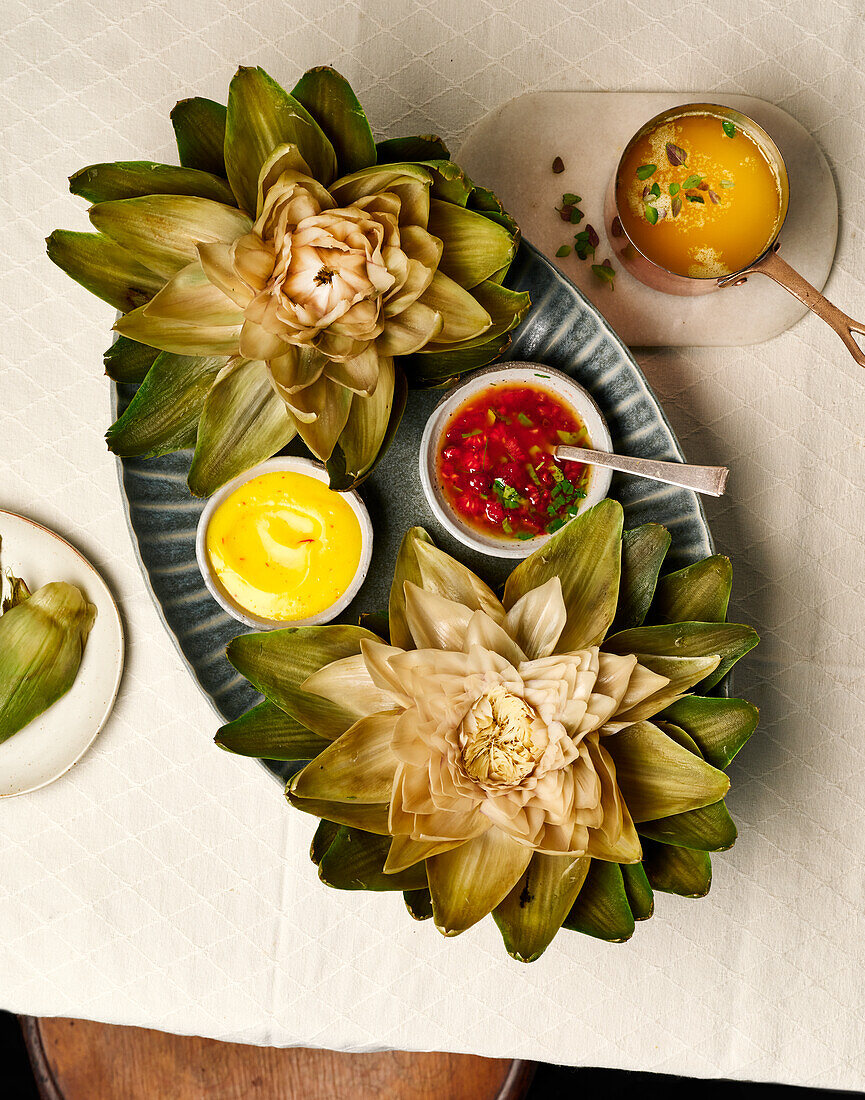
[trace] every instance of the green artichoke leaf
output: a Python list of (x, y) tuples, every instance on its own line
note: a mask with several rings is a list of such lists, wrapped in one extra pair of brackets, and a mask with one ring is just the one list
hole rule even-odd
[(417, 921), (431, 919), (433, 914), (431, 898), (428, 888), (419, 890), (405, 891), (403, 895), (406, 908), (410, 916)]
[(635, 920), (640, 921), (651, 918), (654, 911), (654, 898), (652, 889), (642, 863), (620, 865), (626, 895)]
[(162, 289), (142, 308), (145, 318), (187, 323), (197, 327), (223, 327), (240, 328), (245, 320), (243, 310), (208, 278), (200, 261), (195, 260), (175, 274)]
[(556, 856), (536, 852), (523, 875), (505, 899), (492, 913), (501, 933), (507, 953), (519, 961), (530, 962), (539, 958), (550, 944), (571, 910), (584, 883), (592, 860), (588, 857)]
[(476, 210), (500, 224), (518, 239), (520, 235), (519, 227), (513, 218), (509, 215), (496, 195), (490, 190), (475, 184), (473, 191), (468, 203), (470, 209)]
[(131, 252), (138, 262), (166, 280), (198, 258), (198, 245), (202, 243), (230, 242), (249, 231), (253, 223), (246, 214), (232, 206), (206, 198), (184, 195), (148, 195), (102, 202), (90, 207), (89, 216), (94, 228)]
[(706, 760), (718, 769), (725, 769), (754, 732), (759, 720), (759, 710), (747, 700), (706, 697), (690, 695), (677, 701), (663, 711), (662, 717), (675, 723), (687, 732), (695, 741)]
[(216, 744), (227, 751), (241, 756), (283, 761), (312, 760), (327, 747), (330, 742), (316, 735), (267, 699), (234, 721), (223, 725), (218, 731), (214, 739)]
[(506, 334), (480, 344), (474, 344), (466, 349), (430, 353), (423, 350), (411, 356), (400, 357), (400, 363), (405, 369), (409, 385), (414, 389), (435, 388), (444, 386), (464, 373), (480, 368), (496, 361), (504, 354), (511, 342), (511, 336)]
[(604, 746), (616, 764), (616, 781), (635, 824), (650, 821), (706, 806), (723, 799), (729, 789), (728, 777), (682, 746), (652, 722), (640, 721), (615, 734), (604, 738)]
[(118, 336), (104, 354), (103, 360), (107, 376), (116, 382), (134, 384), (142, 382), (160, 353), (158, 349), (137, 342), (122, 336)]
[(69, 691), (77, 677), (85, 645), (96, 617), (96, 608), (88, 602), (78, 588), (64, 582), (52, 582), (43, 586), (5, 612), (0, 619), (0, 743), (4, 742), (35, 719)]
[(226, 119), (226, 106), (205, 98), (195, 97), (183, 100), (177, 103), (170, 115), (175, 134), (180, 162), (183, 167), (209, 172), (222, 178), (226, 176), (224, 154)]
[(80, 170), (70, 177), (70, 192), (93, 203), (158, 194), (196, 196), (232, 206), (236, 205), (233, 193), (225, 180), (209, 172), (159, 163), (143, 161), (128, 161), (93, 164)]
[(620, 503), (607, 498), (571, 521), (540, 548), (519, 564), (509, 576), (504, 589), (504, 606), (509, 609), (529, 590), (540, 586), (554, 576), (559, 576), (568, 619), (557, 646), (557, 651), (566, 652), (597, 644), (603, 639), (613, 619), (617, 603), (621, 556), (623, 512)]
[(602, 649), (621, 654), (640, 653), (660, 655), (693, 656), (719, 655), (721, 659), (720, 664), (702, 683), (702, 687), (706, 690), (718, 683), (741, 657), (757, 645), (759, 638), (753, 628), (740, 624), (718, 624), (698, 622), (675, 623), (636, 627), (612, 635), (603, 642)]
[(96, 296), (122, 312), (135, 309), (149, 301), (164, 285), (166, 279), (138, 261), (132, 252), (103, 234), (56, 230), (46, 240), (48, 257), (68, 275)]
[(221, 324), (199, 325), (168, 317), (148, 313), (144, 305), (124, 315), (114, 324), (114, 330), (132, 340), (181, 356), (217, 356), (228, 357), (237, 355), (241, 329), (240, 325)]
[(718, 659), (716, 655), (701, 657), (658, 656), (651, 654), (637, 654), (640, 664), (654, 672), (669, 679), (669, 683), (659, 689), (627, 710), (616, 714), (614, 721), (618, 723), (634, 722), (654, 717), (658, 712), (670, 704), (713, 671), (717, 667)]
[(563, 927), (612, 942), (624, 942), (632, 936), (635, 928), (634, 917), (628, 901), (623, 878), (623, 869), (616, 863), (593, 859), (582, 887), (571, 910), (563, 922)]
[(390, 845), (390, 838), (342, 825), (319, 863), (319, 876), (324, 883), (336, 889), (386, 891), (424, 890), (427, 878), (425, 867), (422, 862), (399, 873), (385, 873), (383, 867)]
[(291, 784), (292, 793), (301, 798), (366, 804), (387, 802), (391, 796), (398, 761), (391, 747), (392, 736), (396, 718), (393, 713), (369, 715), (358, 720), (343, 734), (330, 744), (308, 765), (293, 778)]
[(292, 91), (292, 95), (316, 120), (336, 152), (338, 176), (346, 175), (376, 163), (376, 147), (370, 126), (362, 107), (349, 82), (332, 67), (317, 67), (306, 72)]
[(641, 837), (652, 839), (661, 843), (711, 852), (731, 849), (737, 838), (736, 826), (723, 801), (718, 801), (708, 806), (640, 824), (638, 831)]
[(642, 625), (652, 602), (661, 566), (671, 543), (671, 537), (667, 529), (658, 524), (650, 523), (624, 532), (622, 544), (622, 564), (618, 603), (612, 630), (619, 631)]
[(376, 143), (377, 163), (382, 165), (400, 162), (423, 162), (429, 160), (450, 160), (450, 153), (441, 138), (435, 135), (419, 135), (385, 140)]
[(502, 902), (522, 876), (532, 856), (532, 850), (494, 826), (482, 834), (449, 851), (430, 857), (426, 863), (434, 920), (437, 928), (445, 935), (455, 935), (470, 928)]
[(389, 629), (389, 620), (387, 611), (376, 611), (360, 613), (358, 622), (360, 626), (369, 630), (383, 640), (387, 642), (390, 636)]
[(296, 427), (283, 401), (271, 386), (267, 366), (262, 360), (231, 359), (219, 373), (205, 400), (198, 429), (195, 451), (188, 477), (189, 489), (197, 496), (208, 496), (231, 479), (277, 453), (295, 437)]
[(466, 342), (486, 337), (492, 326), (492, 318), (474, 295), (439, 270), (435, 272), (429, 285), (419, 298), (419, 302), (440, 314), (442, 319), (442, 328), (431, 338), (440, 346), (462, 345)]
[(662, 623), (697, 621), (711, 623), (723, 623), (726, 619), (732, 584), (732, 566), (729, 558), (721, 555), (713, 555), (661, 578), (657, 586), (651, 611), (651, 622)]
[(647, 838), (644, 844), (644, 858), (643, 863), (649, 882), (654, 889), (691, 898), (699, 898), (707, 895), (711, 885), (712, 876), (711, 859), (708, 853), (701, 850), (657, 843)]
[(228, 180), (240, 206), (254, 217), (256, 213), (258, 181), (262, 166), (276, 147), (285, 144), (293, 144), (297, 146), (313, 177), (327, 187), (335, 177), (337, 166), (336, 152), (319, 125), (306, 108), (260, 68), (240, 67), (231, 82), (228, 100), (225, 135), (225, 163)]
[(198, 423), (206, 398), (226, 360), (222, 357), (187, 357), (162, 352), (157, 357), (131, 402), (119, 419), (107, 430), (106, 439), (109, 450), (120, 457), (155, 457), (195, 445)]
[(388, 819), (389, 807), (387, 803), (375, 804), (329, 802), (325, 800), (305, 799), (294, 794), (289, 783), (285, 792), (287, 801), (297, 809), (336, 824), (354, 827), (383, 836), (389, 837)]
[(444, 249), (439, 269), (467, 289), (475, 287), (512, 262), (516, 249), (516, 242), (512, 233), (483, 214), (433, 197), (430, 201), (428, 231), (443, 241)]
[(407, 623), (405, 592), (406, 581), (423, 588), (423, 578), (415, 544), (421, 542), (434, 545), (431, 536), (421, 527), (417, 526), (408, 530), (403, 538), (396, 560), (389, 599), (388, 616), (391, 644), (404, 650), (415, 649), (415, 644)]
[(404, 373), (395, 368), (393, 359), (384, 357), (379, 360), (379, 381), (372, 396), (354, 395), (346, 424), (326, 465), (330, 480), (330, 488), (340, 491), (348, 491), (355, 488), (365, 480), (384, 456), (393, 440), (405, 409), (407, 394), (407, 385)]
[(310, 848), (310, 858), (312, 862), (318, 865), (333, 842), (341, 826), (336, 823), (321, 819), (316, 829)]
[(231, 641), (227, 648), (227, 657), (231, 664), (274, 704), (312, 731), (331, 741), (353, 725), (358, 716), (355, 712), (312, 693), (304, 691), (301, 686), (309, 676), (331, 662), (360, 653), (362, 639), (377, 640), (374, 634), (359, 627), (344, 625), (292, 628), (242, 635)]
[(431, 170), (433, 179), (431, 192), (433, 197), (462, 207), (466, 206), (474, 189), (474, 184), (461, 167), (447, 159), (432, 159), (419, 162)]

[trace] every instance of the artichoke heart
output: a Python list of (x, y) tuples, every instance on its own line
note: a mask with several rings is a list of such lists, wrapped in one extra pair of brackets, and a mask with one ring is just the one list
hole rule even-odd
[(71, 688), (78, 674), (85, 644), (96, 617), (96, 608), (88, 602), (76, 586), (63, 582), (53, 582), (45, 585), (0, 616), (0, 744), (22, 729), (53, 704)]

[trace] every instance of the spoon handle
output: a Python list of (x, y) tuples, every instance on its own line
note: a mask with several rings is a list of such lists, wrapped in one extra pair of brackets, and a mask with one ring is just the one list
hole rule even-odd
[(607, 467), (618, 471), (693, 490), (698, 493), (714, 496), (723, 495), (729, 469), (722, 466), (704, 466), (619, 455), (580, 447), (560, 446), (556, 450), (556, 456), (560, 459)]

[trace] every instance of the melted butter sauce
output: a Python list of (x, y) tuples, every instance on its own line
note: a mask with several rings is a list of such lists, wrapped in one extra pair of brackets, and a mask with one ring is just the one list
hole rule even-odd
[(349, 587), (361, 562), (362, 536), (359, 522), (347, 499), (309, 475), (286, 471), (275, 471), (255, 477), (231, 493), (215, 510), (206, 532), (206, 551), (213, 572), (233, 600), (250, 613), (263, 618), (291, 622), (313, 616), (329, 608)]

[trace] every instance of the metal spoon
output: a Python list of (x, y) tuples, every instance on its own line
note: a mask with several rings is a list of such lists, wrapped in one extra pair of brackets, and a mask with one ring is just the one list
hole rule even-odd
[(558, 446), (555, 452), (556, 457), (562, 460), (607, 467), (614, 470), (689, 489), (702, 494), (714, 496), (723, 496), (729, 469), (722, 466), (704, 466), (626, 456), (574, 446)]

